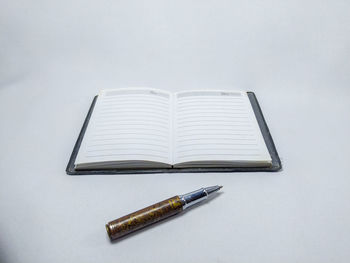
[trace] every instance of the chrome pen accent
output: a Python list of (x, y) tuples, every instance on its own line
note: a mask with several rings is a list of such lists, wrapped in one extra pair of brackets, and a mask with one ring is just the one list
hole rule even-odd
[(183, 210), (184, 210), (208, 198), (209, 195), (221, 189), (224, 186), (220, 186), (216, 185), (216, 186), (207, 187), (199, 189), (195, 191), (182, 195), (179, 196), (181, 200), (183, 203)]

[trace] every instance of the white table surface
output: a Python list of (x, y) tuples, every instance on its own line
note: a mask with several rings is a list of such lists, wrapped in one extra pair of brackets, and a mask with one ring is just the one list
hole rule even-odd
[[(2, 0), (0, 11), (0, 258), (0, 262), (276, 262), (348, 262), (350, 255), (350, 138), (350, 1), (253, 1), (106, 1), (85, 1), (81, 0), (39, 1)], [(65, 174), (65, 168), (93, 96), (102, 88), (146, 86), (174, 91), (190, 89), (238, 89), (255, 91), (283, 163), (283, 171), (275, 173), (168, 174), (69, 176)], [(222, 194), (203, 205), (168, 221), (112, 244), (108, 240), (104, 226), (107, 221), (171, 196), (214, 184), (224, 184)]]

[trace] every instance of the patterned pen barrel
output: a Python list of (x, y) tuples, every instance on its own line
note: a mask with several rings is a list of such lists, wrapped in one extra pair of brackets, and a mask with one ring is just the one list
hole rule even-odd
[(223, 187), (221, 186), (212, 186), (210, 187), (202, 188), (184, 195), (176, 196), (170, 198), (137, 211), (117, 219), (106, 224), (106, 229), (109, 236), (111, 240), (115, 240), (128, 234), (174, 215), (195, 204), (204, 200), (211, 194), (217, 191)]

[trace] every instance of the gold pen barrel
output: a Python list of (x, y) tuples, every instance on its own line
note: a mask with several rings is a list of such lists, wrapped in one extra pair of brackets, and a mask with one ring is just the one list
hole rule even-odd
[(112, 241), (147, 226), (181, 212), (183, 209), (183, 203), (178, 195), (173, 197), (165, 200), (142, 209), (112, 221), (106, 224), (106, 229), (109, 236)]

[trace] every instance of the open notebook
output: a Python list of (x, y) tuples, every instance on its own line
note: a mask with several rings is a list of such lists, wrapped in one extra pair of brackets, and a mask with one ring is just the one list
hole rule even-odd
[(133, 169), (176, 168), (247, 167), (271, 167), (272, 159), (260, 129), (249, 98), (246, 92), (236, 91), (223, 91), (211, 90), (178, 92), (173, 94), (165, 91), (147, 88), (127, 88), (129, 89), (102, 90), (96, 100), (83, 134), (75, 154), (74, 167), (76, 171), (84, 170)]

